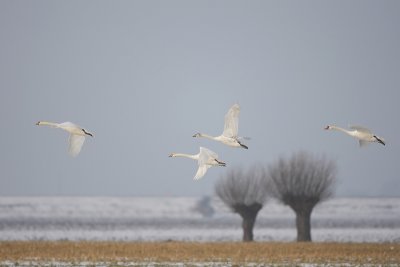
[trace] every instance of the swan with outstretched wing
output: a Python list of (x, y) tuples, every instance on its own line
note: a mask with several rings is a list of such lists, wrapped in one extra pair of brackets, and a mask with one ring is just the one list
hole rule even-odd
[(343, 132), (359, 140), (359, 144), (361, 147), (373, 142), (377, 142), (383, 145), (385, 145), (386, 144), (384, 139), (374, 134), (368, 129), (364, 127), (360, 126), (355, 126), (355, 125), (348, 127), (352, 130), (348, 130), (340, 127), (329, 125), (324, 128), (326, 130), (334, 130)]
[(203, 177), (209, 168), (215, 166), (226, 166), (226, 163), (223, 162), (218, 159), (218, 155), (214, 152), (206, 148), (202, 147), (200, 147), (200, 151), (198, 154), (190, 155), (192, 154), (176, 153), (172, 153), (168, 156), (171, 157), (184, 157), (189, 158), (195, 160), (197, 160), (198, 164), (198, 169), (193, 179), (197, 180)]
[(58, 128), (66, 131), (70, 133), (69, 138), (69, 144), (68, 151), (70, 155), (74, 157), (78, 155), (80, 152), (85, 140), (86, 135), (93, 137), (93, 134), (89, 132), (77, 125), (71, 122), (56, 123), (44, 121), (40, 121), (35, 124), (41, 126), (49, 126), (54, 128)]
[(224, 129), (222, 134), (218, 136), (211, 136), (207, 134), (200, 133), (196, 133), (193, 137), (202, 137), (217, 141), (229, 146), (236, 147), (241, 147), (247, 149), (249, 148), (239, 140), (247, 138), (238, 137), (238, 130), (239, 118), (240, 108), (239, 104), (234, 104), (228, 111), (225, 116), (224, 125)]

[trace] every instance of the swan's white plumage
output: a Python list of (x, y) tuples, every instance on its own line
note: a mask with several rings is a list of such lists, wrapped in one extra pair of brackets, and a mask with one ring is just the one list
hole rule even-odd
[(236, 138), (238, 135), (238, 130), (239, 118), (240, 108), (238, 104), (234, 104), (228, 111), (226, 115), (225, 114), (224, 126), (224, 130), (222, 134), (224, 136), (231, 138)]
[(85, 136), (70, 134), (69, 139), (69, 146), (68, 151), (70, 155), (74, 157), (78, 155), (80, 152), (85, 140)]
[(67, 121), (67, 122), (60, 123), (58, 124), (60, 128), (64, 127), (65, 129), (65, 127), (76, 128), (82, 128), (76, 124), (75, 124), (71, 122)]
[(198, 169), (194, 178), (192, 179), (197, 180), (198, 180), (202, 178), (210, 167), (212, 166), (210, 165), (201, 165), (201, 166), (199, 165)]
[(209, 168), (213, 166), (225, 166), (225, 163), (218, 160), (218, 155), (214, 152), (206, 148), (202, 147), (200, 147), (200, 151), (199, 153), (194, 155), (179, 153), (174, 153), (170, 154), (170, 157), (186, 157), (195, 160), (197, 160), (198, 165), (198, 169), (193, 179), (197, 180), (203, 177)]
[(371, 134), (371, 131), (368, 129), (364, 127), (355, 125), (350, 125), (349, 128), (355, 130), (359, 132)]
[(242, 144), (240, 140), (244, 138), (238, 136), (238, 129), (239, 119), (240, 107), (238, 104), (234, 104), (228, 111), (225, 116), (224, 125), (224, 129), (222, 134), (218, 136), (211, 136), (207, 134), (199, 133), (192, 136), (195, 137), (203, 137), (217, 141), (229, 146), (236, 147), (241, 147), (247, 149), (249, 148), (246, 145)]
[(212, 163), (215, 159), (218, 159), (218, 155), (214, 152), (206, 148), (202, 147), (200, 147), (200, 150), (198, 162), (199, 166), (207, 164), (208, 165)]
[(93, 136), (92, 134), (84, 130), (84, 129), (77, 125), (71, 122), (56, 123), (43, 121), (39, 121), (36, 125), (49, 126), (53, 128), (59, 128), (66, 131), (70, 133), (69, 138), (69, 144), (68, 151), (70, 155), (74, 157), (78, 155), (80, 152), (85, 140), (85, 135)]
[(335, 130), (340, 131), (358, 139), (360, 147), (362, 147), (368, 145), (368, 144), (373, 142), (377, 142), (383, 145), (385, 145), (385, 141), (383, 138), (379, 137), (371, 132), (370, 130), (364, 127), (360, 126), (356, 126), (354, 125), (348, 127), (352, 130), (348, 130), (337, 126), (331, 125), (325, 126), (325, 130)]

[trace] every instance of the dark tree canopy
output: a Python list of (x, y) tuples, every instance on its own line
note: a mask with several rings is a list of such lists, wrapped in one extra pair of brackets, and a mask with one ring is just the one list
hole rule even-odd
[(288, 205), (296, 212), (296, 222), (298, 233), (298, 241), (311, 241), (310, 224), (311, 213), (316, 204), (329, 198), (333, 195), (336, 176), (336, 163), (324, 157), (315, 157), (305, 152), (300, 152), (294, 154), (290, 159), (280, 159), (274, 164), (269, 166), (268, 170), (268, 174), (272, 182), (271, 191), (272, 195), (286, 205)]
[(314, 206), (318, 203), (331, 197), (334, 192), (334, 186), (336, 178), (336, 164), (331, 160), (329, 160), (325, 157), (316, 158), (305, 152), (295, 153), (290, 159), (279, 159), (277, 163), (269, 167), (268, 173), (273, 183), (271, 194), (285, 204), (290, 206), (295, 209), (298, 202), (306, 202)]
[(267, 192), (268, 182), (266, 178), (264, 169), (260, 167), (255, 167), (246, 172), (239, 168), (228, 170), (226, 174), (218, 181), (215, 188), (217, 196), (229, 207), (231, 208), (233, 212), (237, 213), (243, 218), (243, 241), (253, 241), (253, 229), (257, 214), (267, 200)]

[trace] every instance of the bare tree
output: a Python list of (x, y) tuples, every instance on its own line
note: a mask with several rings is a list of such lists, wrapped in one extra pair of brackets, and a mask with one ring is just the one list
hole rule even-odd
[(217, 195), (227, 206), (231, 208), (233, 212), (237, 213), (242, 217), (243, 241), (253, 241), (253, 230), (257, 215), (263, 206), (267, 199), (267, 180), (265, 174), (264, 169), (260, 167), (255, 167), (246, 172), (239, 168), (228, 170), (226, 174), (216, 183), (215, 190)]
[(192, 209), (194, 211), (200, 213), (203, 217), (207, 218), (211, 218), (214, 215), (215, 211), (211, 203), (211, 199), (212, 200), (210, 196), (204, 196), (198, 201)]
[(271, 190), (271, 194), (284, 204), (290, 206), (296, 214), (297, 241), (311, 241), (311, 228), (310, 221), (313, 208), (319, 203), (329, 198), (333, 195), (336, 178), (336, 166), (335, 162), (324, 157), (315, 157), (305, 152), (300, 152), (294, 154), (290, 159), (280, 159), (274, 164), (269, 166), (268, 173), (272, 183)]

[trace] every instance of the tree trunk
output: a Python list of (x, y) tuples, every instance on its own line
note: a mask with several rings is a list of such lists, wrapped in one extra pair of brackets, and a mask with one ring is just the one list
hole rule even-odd
[(239, 204), (235, 205), (234, 210), (242, 217), (243, 239), (244, 242), (249, 242), (254, 240), (253, 237), (253, 230), (256, 219), (256, 217), (259, 211), (262, 207), (262, 205), (258, 203), (254, 203), (254, 204), (248, 206), (243, 204)]
[(296, 212), (296, 217), (297, 237), (297, 241), (300, 242), (310, 242), (311, 240), (311, 227), (310, 223), (311, 217), (311, 209), (310, 211), (306, 210), (303, 210)]
[(242, 225), (243, 231), (243, 241), (245, 242), (249, 242), (254, 240), (253, 237), (253, 230), (255, 222), (255, 216), (251, 216), (243, 217)]

